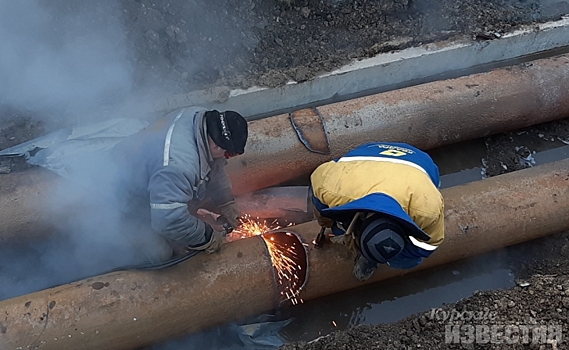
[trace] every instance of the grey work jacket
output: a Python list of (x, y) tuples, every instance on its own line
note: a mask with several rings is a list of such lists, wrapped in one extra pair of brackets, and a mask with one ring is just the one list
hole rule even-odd
[(132, 208), (137, 208), (143, 201), (150, 210), (150, 220), (152, 228), (167, 239), (184, 244), (193, 246), (205, 243), (205, 223), (189, 213), (188, 202), (202, 200), (207, 196), (216, 204), (220, 205), (232, 201), (231, 186), (225, 168), (227, 161), (223, 158), (214, 160), (209, 149), (206, 127), (204, 121), (205, 108), (193, 107), (174, 111), (142, 131), (125, 139), (115, 146), (113, 153), (115, 159), (124, 170), (120, 172), (122, 191), (125, 197), (131, 199)]

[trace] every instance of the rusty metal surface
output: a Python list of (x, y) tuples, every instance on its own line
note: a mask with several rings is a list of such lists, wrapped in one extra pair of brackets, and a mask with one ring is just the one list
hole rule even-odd
[(0, 244), (4, 243), (5, 241), (23, 237), (27, 239), (35, 239), (46, 235), (54, 231), (53, 223), (58, 219), (49, 216), (51, 214), (41, 208), (48, 205), (46, 199), (52, 191), (58, 176), (46, 170), (37, 168), (33, 168), (21, 173), (0, 174)]
[[(423, 149), (428, 149), (505, 131), (512, 130), (569, 116), (569, 54), (540, 60), (526, 64), (449, 80), (444, 80), (319, 107), (317, 111), (321, 117), (329, 140), (330, 154), (325, 155), (312, 152), (305, 147), (290, 124), (288, 115), (280, 115), (256, 121), (250, 123), (250, 135), (245, 154), (230, 160), (228, 169), (235, 193), (239, 194), (274, 185), (308, 174), (320, 164), (339, 156), (362, 143), (377, 141), (389, 141), (406, 142)], [(312, 110), (294, 112), (298, 114), (314, 114)]]
[(309, 211), (308, 194), (308, 186), (285, 186), (281, 187), (271, 187), (235, 197), (241, 212), (249, 215), (254, 218), (275, 218), (284, 219), (290, 222), (304, 222), (312, 220), (313, 212)]
[[(236, 318), (265, 312), (274, 307), (276, 300), (272, 269), (261, 239), (252, 238), (231, 243), (217, 256), (201, 255), (179, 266), (163, 271), (140, 273), (127, 272), (106, 275), (72, 284), (0, 302), (1, 323), (7, 332), (0, 333), (0, 348), (15, 348), (19, 346), (38, 345), (38, 349), (130, 349), (186, 332), (191, 332)], [(353, 257), (346, 247), (336, 244), (326, 244), (322, 249), (314, 249), (311, 243), (320, 229), (315, 221), (285, 229), (299, 235), (308, 245), (309, 269), (307, 283), (300, 296), (305, 300), (335, 293), (407, 273), (428, 268), (507, 246), (569, 229), (569, 159), (442, 190), (445, 201), (445, 221), (446, 239), (440, 248), (422, 264), (413, 270), (397, 270), (383, 266), (365, 283), (357, 281), (352, 275)]]
[(301, 142), (309, 151), (326, 155), (330, 153), (330, 147), (327, 135), (320, 114), (316, 108), (307, 108), (309, 109), (298, 110), (290, 114), (291, 124), (298, 137)]
[[(250, 133), (245, 155), (230, 159), (227, 169), (232, 182), (234, 194), (242, 194), (281, 183), (310, 173), (320, 164), (341, 155), (360, 144), (373, 141), (394, 141), (407, 142), (422, 149), (426, 149), (562, 118), (569, 116), (569, 55), (563, 55), (556, 58), (537, 60), (530, 64), (500, 69), (487, 73), (431, 83), (324, 106), (318, 108), (329, 142), (330, 154), (326, 155), (310, 151), (299, 139), (287, 114), (249, 122)], [(23, 236), (33, 235), (44, 230), (50, 230), (52, 218), (29, 208), (37, 209), (37, 204), (43, 200), (50, 185), (42, 180), (34, 180), (35, 175), (25, 172), (21, 174), (0, 175), (0, 204), (3, 209), (0, 213), (0, 243), (4, 237), (11, 237), (17, 232)], [(307, 115), (314, 119), (314, 110), (306, 110)], [(23, 188), (8, 190), (16, 185)]]
[(221, 252), (214, 255), (202, 254), (169, 269), (149, 272), (119, 272), (93, 278), (0, 302), (1, 318), (0, 349), (39, 349), (46, 350), (75, 349), (133, 349), (172, 337), (197, 331), (220, 324), (229, 319), (252, 316), (274, 308), (278, 302), (272, 267), (263, 241), (258, 236), (226, 245)]

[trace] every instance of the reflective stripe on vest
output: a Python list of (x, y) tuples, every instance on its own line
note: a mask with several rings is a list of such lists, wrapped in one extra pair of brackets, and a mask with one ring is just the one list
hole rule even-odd
[(421, 248), (428, 251), (432, 251), (438, 248), (436, 247), (438, 246), (431, 245), (427, 243), (420, 241), (415, 238), (411, 236), (409, 236), (411, 243), (417, 247)]
[(171, 139), (174, 127), (176, 123), (180, 118), (185, 110), (182, 110), (176, 117), (173, 121), (168, 130), (166, 135), (164, 147), (163, 164), (163, 166), (168, 166), (169, 162), (169, 158)]
[(167, 210), (176, 209), (182, 207), (187, 207), (187, 203), (174, 203), (162, 204), (150, 203), (151, 210), (152, 209), (162, 209)]

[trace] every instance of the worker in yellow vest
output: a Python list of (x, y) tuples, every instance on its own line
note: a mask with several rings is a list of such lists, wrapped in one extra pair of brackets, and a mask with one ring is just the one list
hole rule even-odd
[(384, 142), (375, 142), (360, 146), (339, 158), (321, 165), (311, 174), (311, 192), (315, 215), (320, 225), (333, 233), (332, 242), (342, 243), (357, 254), (353, 272), (356, 278), (365, 282), (371, 276), (380, 263), (395, 268), (408, 269), (416, 266), (432, 254), (444, 240), (444, 200), (438, 188), (440, 184), (438, 167), (426, 153), (408, 144)]

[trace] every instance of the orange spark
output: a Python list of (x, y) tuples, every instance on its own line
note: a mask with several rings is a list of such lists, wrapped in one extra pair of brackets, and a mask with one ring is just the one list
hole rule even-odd
[[(245, 216), (241, 221), (240, 225), (228, 236), (227, 241), (233, 241), (258, 235), (262, 236), (266, 244), (273, 265), (276, 271), (276, 277), (279, 287), (281, 296), (286, 300), (290, 300), (294, 306), (303, 300), (298, 297), (302, 286), (302, 282), (299, 277), (302, 268), (296, 261), (297, 253), (296, 251), (298, 245), (279, 242), (273, 235), (269, 237), (264, 235), (269, 232), (281, 228), (273, 222), (269, 224), (265, 221), (257, 220), (253, 219), (249, 216)], [(288, 236), (292, 233), (286, 233)]]
[(280, 287), (282, 296), (287, 300), (290, 300), (294, 306), (300, 302), (298, 297), (302, 283), (298, 277), (301, 267), (295, 260), (297, 254), (295, 245), (290, 245), (284, 244), (273, 238), (267, 239), (263, 236), (264, 239), (267, 245), (271, 260), (277, 272), (277, 281)]
[(241, 217), (240, 225), (231, 232), (227, 237), (227, 241), (234, 241), (240, 239), (261, 235), (272, 230), (282, 228), (274, 223), (269, 224), (264, 221), (262, 221), (257, 218), (257, 220), (253, 219), (249, 215), (245, 215), (242, 219)]

